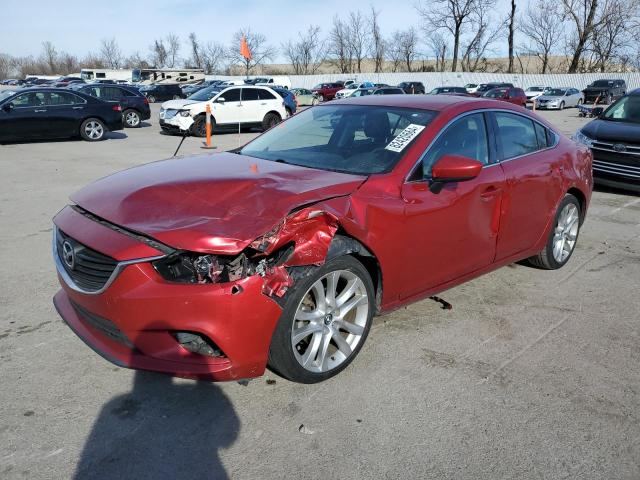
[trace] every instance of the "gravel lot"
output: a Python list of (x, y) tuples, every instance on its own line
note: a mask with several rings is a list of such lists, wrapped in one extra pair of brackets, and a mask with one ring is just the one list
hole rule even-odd
[[(50, 250), (51, 217), (67, 203), (67, 195), (94, 179), (131, 166), (171, 156), (180, 138), (159, 135), (156, 104), (152, 121), (140, 129), (115, 133), (106, 141), (92, 145), (78, 140), (0, 145), (0, 219), (2, 288), (0, 292), (0, 479), (143, 479), (232, 478), (237, 479), (306, 478), (604, 479), (639, 479), (640, 470), (640, 198), (621, 192), (597, 189), (574, 256), (565, 268), (551, 273), (514, 264), (442, 294), (454, 307), (448, 311), (428, 299), (377, 319), (362, 353), (346, 371), (326, 383), (308, 386), (292, 384), (271, 373), (245, 383), (207, 384), (121, 369), (106, 362), (82, 343), (58, 317), (50, 300), (58, 288)], [(584, 121), (574, 109), (543, 113), (565, 133), (573, 133)], [(239, 146), (256, 134), (224, 134), (213, 137), (220, 150)], [(187, 138), (181, 153), (202, 153), (199, 139)]]

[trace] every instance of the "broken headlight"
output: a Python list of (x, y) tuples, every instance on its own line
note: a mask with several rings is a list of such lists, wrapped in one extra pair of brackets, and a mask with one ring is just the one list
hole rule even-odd
[(245, 255), (241, 254), (234, 258), (188, 252), (180, 252), (168, 256), (151, 263), (155, 269), (165, 280), (178, 283), (200, 284), (209, 283), (219, 283), (233, 281), (243, 278), (250, 273), (250, 266)]
[(203, 283), (217, 283), (221, 278), (224, 269), (216, 256), (212, 255), (202, 255), (187, 253), (181, 253), (168, 256), (152, 263), (157, 272), (165, 279), (172, 282), (200, 284)]

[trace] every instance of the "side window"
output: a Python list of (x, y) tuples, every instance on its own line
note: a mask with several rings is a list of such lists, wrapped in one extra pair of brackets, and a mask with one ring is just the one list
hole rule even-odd
[(120, 100), (121, 98), (121, 93), (119, 89), (118, 88), (110, 87), (103, 87), (102, 90), (103, 90), (101, 98), (102, 98), (109, 101)]
[(258, 95), (260, 100), (272, 100), (277, 98), (270, 92), (266, 90), (260, 89), (258, 89)]
[(504, 160), (534, 152), (538, 150), (538, 143), (533, 121), (518, 115), (499, 112), (495, 112), (495, 118), (498, 129), (497, 135), (502, 148), (502, 159)]
[(18, 96), (13, 99), (11, 103), (17, 108), (24, 107), (34, 107), (41, 106), (45, 105), (45, 98), (44, 93), (40, 92), (31, 92)]
[(443, 133), (431, 146), (422, 163), (423, 176), (428, 178), (431, 174), (431, 169), (443, 155), (459, 155), (477, 160), (486, 165), (489, 161), (488, 144), (486, 127), (483, 113), (477, 113), (462, 117), (449, 126)]
[(534, 124), (538, 145), (539, 149), (542, 149), (546, 148), (550, 145), (548, 141), (549, 137), (547, 133), (547, 129), (539, 124), (534, 122)]
[(80, 98), (72, 94), (67, 93), (55, 92), (49, 92), (49, 98), (48, 105), (52, 106), (61, 105), (71, 105), (79, 102), (75, 100)]
[(96, 76), (97, 79), (102, 79), (106, 78), (106, 74), (102, 72), (97, 72), (95, 76)]
[(240, 101), (240, 90), (242, 89), (236, 88), (225, 91), (221, 96), (225, 99), (226, 102), (233, 102)]
[(253, 88), (243, 88), (242, 91), (242, 101), (255, 101), (259, 100), (258, 90)]

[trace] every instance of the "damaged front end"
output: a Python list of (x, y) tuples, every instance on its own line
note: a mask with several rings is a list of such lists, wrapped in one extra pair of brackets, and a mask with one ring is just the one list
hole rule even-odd
[(234, 282), (250, 276), (258, 275), (263, 278), (262, 292), (268, 296), (283, 297), (294, 282), (287, 269), (289, 267), (320, 265), (325, 261), (332, 240), (338, 228), (338, 221), (336, 216), (328, 212), (312, 207), (306, 207), (291, 213), (269, 231), (252, 242), (237, 255), (224, 255), (206, 254), (183, 251), (176, 251), (152, 263), (156, 271), (166, 280), (171, 282), (197, 284)]

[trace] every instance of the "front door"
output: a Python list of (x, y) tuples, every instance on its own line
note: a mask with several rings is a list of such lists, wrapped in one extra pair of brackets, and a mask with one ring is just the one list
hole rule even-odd
[(7, 140), (17, 140), (29, 138), (45, 138), (47, 126), (46, 116), (47, 110), (45, 95), (43, 92), (29, 92), (17, 96), (11, 101), (13, 109), (3, 112), (4, 119), (2, 123), (4, 129), (6, 129), (6, 135), (4, 135)]
[[(217, 124), (224, 124), (229, 125), (234, 124), (238, 124), (240, 120), (240, 111), (242, 106), (240, 96), (241, 88), (231, 88), (222, 92), (214, 103), (212, 113)], [(224, 97), (224, 101), (220, 100)]]
[[(489, 146), (487, 128), (487, 113), (474, 113), (463, 116), (451, 124), (432, 144), (424, 157), (418, 174), (403, 186), (402, 193), (405, 204), (404, 211), (404, 237), (407, 241), (403, 247), (404, 260), (403, 265), (407, 277), (412, 279), (401, 296), (405, 298), (432, 288), (487, 266), (494, 261), (500, 220), (501, 204), (505, 180), (501, 166), (492, 162), (494, 156), (493, 149)], [(428, 188), (431, 169), (441, 157), (449, 154), (465, 156), (479, 161), (485, 165), (478, 177), (469, 181), (448, 183), (439, 193), (432, 193)]]

